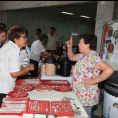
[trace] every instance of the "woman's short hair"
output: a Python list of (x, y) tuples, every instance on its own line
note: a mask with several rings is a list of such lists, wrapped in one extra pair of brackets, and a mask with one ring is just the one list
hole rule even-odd
[(7, 34), (7, 30), (1, 26), (0, 27), (0, 35), (2, 32), (6, 32)]
[(96, 50), (97, 44), (97, 36), (91, 33), (86, 33), (79, 36), (80, 39), (82, 39), (83, 37), (84, 41), (85, 44), (90, 44), (89, 49), (94, 50)]
[(15, 42), (14, 40), (15, 38), (19, 39), (22, 34), (26, 34), (26, 32), (24, 28), (19, 26), (14, 26), (10, 28), (8, 32), (8, 40), (12, 40), (10, 41)]
[(48, 39), (48, 38), (47, 34), (44, 33), (39, 36), (39, 40), (42, 42), (43, 41), (47, 41)]
[(6, 27), (6, 25), (4, 23), (0, 23), (0, 27), (2, 25), (5, 29)]

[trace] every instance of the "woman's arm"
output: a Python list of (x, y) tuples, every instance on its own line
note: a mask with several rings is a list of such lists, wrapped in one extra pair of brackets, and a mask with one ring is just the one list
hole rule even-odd
[(100, 62), (94, 66), (94, 67), (99, 69), (103, 71), (96, 79), (96, 83), (98, 83), (107, 79), (112, 75), (114, 71), (113, 68), (106, 63), (102, 61)]
[(114, 71), (113, 68), (106, 63), (102, 61), (100, 62), (93, 67), (96, 68), (97, 68), (103, 71), (98, 77), (94, 79), (95, 78), (91, 79), (87, 79), (85, 80), (83, 79), (84, 84), (86, 84), (88, 86), (98, 83), (107, 79), (112, 75)]
[(32, 64), (28, 65), (30, 66), (25, 67), (21, 67), (20, 71), (10, 73), (12, 77), (12, 78), (16, 78), (16, 77), (24, 75), (26, 73), (31, 70), (34, 70), (34, 65)]
[(67, 52), (68, 58), (72, 61), (77, 61), (78, 60), (77, 55), (78, 54), (74, 54), (72, 50), (72, 44), (73, 46), (72, 40), (72, 36), (69, 38), (71, 39), (66, 42), (67, 48)]

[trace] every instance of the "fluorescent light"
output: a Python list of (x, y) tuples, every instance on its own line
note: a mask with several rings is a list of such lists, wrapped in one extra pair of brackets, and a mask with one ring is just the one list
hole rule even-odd
[(78, 33), (75, 33), (75, 35), (78, 35)]
[(71, 33), (71, 35), (78, 35), (78, 33)]
[(105, 4), (104, 0), (102, 3), (101, 1), (101, 4)]
[(75, 14), (67, 12), (62, 12), (60, 13), (71, 15), (75, 15)]
[(89, 18), (90, 18), (90, 17), (82, 15), (79, 17)]

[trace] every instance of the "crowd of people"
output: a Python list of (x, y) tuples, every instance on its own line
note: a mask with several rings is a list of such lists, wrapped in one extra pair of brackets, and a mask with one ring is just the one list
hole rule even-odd
[[(56, 53), (54, 54), (60, 53), (59, 43), (59, 39), (55, 33), (56, 30), (54, 26), (50, 28), (50, 32), (49, 34), (41, 33), (41, 29), (40, 28), (36, 29), (36, 34), (37, 36), (31, 46), (31, 53), (29, 50), (27, 42), (28, 31), (22, 27), (18, 26), (14, 26), (10, 28), (8, 32), (7, 33), (6, 26), (4, 23), (0, 23), (0, 56), (0, 69), (0, 104), (1, 106), (2, 100), (8, 93), (8, 92), (12, 90), (15, 84), (15, 80), (21, 78), (27, 78), (28, 75), (31, 75), (35, 80), (38, 76), (38, 67), (41, 55), (49, 56), (52, 51)], [(88, 114), (90, 118), (91, 118), (91, 111), (94, 105), (98, 104), (98, 83), (107, 79), (113, 74), (113, 70), (112, 67), (107, 64), (101, 60), (101, 59), (95, 50), (96, 50), (97, 42), (97, 37), (93, 34), (87, 33), (80, 36), (79, 37), (80, 41), (78, 45), (80, 54), (74, 54), (72, 50), (73, 43), (72, 39), (72, 35), (71, 38), (66, 42), (67, 48), (67, 52), (68, 58), (72, 61), (76, 61), (75, 68), (73, 74), (72, 84), (73, 86), (73, 90), (78, 98), (78, 99)], [(3, 41), (5, 40), (6, 34), (8, 42), (7, 43), (3, 45)]]
[[(0, 57), (0, 105), (1, 107), (2, 100), (13, 88), (15, 84), (15, 80), (18, 79), (23, 79), (23, 78), (27, 79), (29, 75), (34, 79), (36, 79), (38, 76), (38, 68), (41, 54), (43, 55), (50, 56), (50, 53), (46, 51), (44, 45), (46, 42), (50, 42), (52, 40), (48, 41), (49, 38), (47, 34), (43, 33), (41, 33), (41, 29), (36, 29), (36, 31), (37, 39), (35, 40), (34, 41), (31, 46), (31, 53), (29, 50), (27, 42), (28, 31), (24, 28), (19, 26), (14, 26), (10, 28), (8, 32), (7, 33), (6, 26), (4, 23), (0, 23), (0, 55), (3, 55), (1, 56)], [(54, 33), (51, 37), (53, 38), (53, 42), (57, 43), (59, 44), (57, 39), (53, 35), (56, 36)], [(5, 40), (5, 39), (7, 35), (7, 43), (2, 44)]]

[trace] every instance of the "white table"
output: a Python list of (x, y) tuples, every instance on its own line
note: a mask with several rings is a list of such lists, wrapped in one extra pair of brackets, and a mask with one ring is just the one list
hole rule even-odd
[[(52, 91), (45, 91), (45, 92), (33, 90), (32, 92), (29, 92), (29, 96), (27, 96), (31, 98), (29, 99), (35, 100), (39, 100), (54, 101), (60, 101), (65, 97), (73, 99), (74, 100), (70, 100), (71, 104), (73, 108), (73, 110), (76, 109), (74, 105), (75, 102), (76, 106), (80, 107), (81, 115), (74, 117), (72, 118), (88, 118), (88, 116), (86, 112), (80, 103), (74, 92), (70, 91), (72, 92), (59, 92), (54, 90)], [(71, 118), (73, 117), (68, 117)]]
[[(65, 77), (58, 75), (52, 76), (48, 76), (44, 74), (46, 73), (41, 73), (41, 78), (39, 79), (44, 80), (68, 80), (70, 84), (72, 83), (72, 75), (71, 73), (69, 77)], [(71, 85), (71, 86), (72, 86), (73, 85)]]
[[(74, 102), (78, 108), (79, 107), (80, 107), (81, 115), (72, 117), (67, 117), (70, 118), (89, 118), (86, 112), (80, 103), (74, 92), (70, 91), (72, 92), (59, 92), (54, 90), (50, 91), (40, 91), (34, 90), (30, 92), (27, 93), (29, 94), (28, 97), (33, 100), (39, 100), (54, 101), (61, 101), (64, 97), (71, 98), (71, 99), (70, 101), (74, 111), (76, 108), (74, 105)], [(21, 116), (13, 115), (0, 115), (0, 118), (22, 118)], [(63, 117), (56, 117), (59, 118), (65, 118)]]

